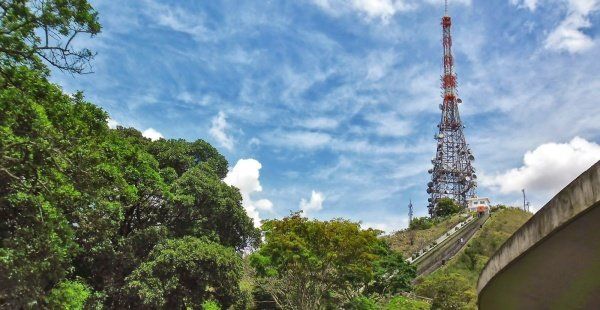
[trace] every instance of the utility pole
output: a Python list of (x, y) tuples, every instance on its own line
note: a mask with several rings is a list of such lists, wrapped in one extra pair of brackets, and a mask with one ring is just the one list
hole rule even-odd
[(526, 200), (526, 198), (525, 189), (522, 189), (523, 197), (523, 210), (525, 211), (529, 211), (526, 209), (528, 204)]

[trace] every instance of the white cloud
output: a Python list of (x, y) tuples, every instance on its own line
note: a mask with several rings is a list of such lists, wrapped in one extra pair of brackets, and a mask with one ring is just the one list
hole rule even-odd
[(384, 20), (388, 19), (400, 11), (406, 11), (413, 8), (413, 6), (409, 4), (404, 0), (313, 0), (315, 4), (332, 15), (336, 15), (345, 11), (355, 11), (365, 15), (368, 19), (377, 18)]
[(318, 211), (322, 209), (323, 207), (322, 205), (325, 198), (323, 194), (324, 193), (318, 192), (313, 190), (311, 194), (310, 200), (307, 201), (306, 199), (302, 198), (300, 202), (300, 210), (302, 210), (304, 215), (307, 216), (314, 211)]
[(537, 6), (538, 0), (510, 0), (511, 4), (521, 7), (523, 7), (527, 8), (532, 11), (534, 11), (535, 10)]
[(572, 12), (560, 24), (560, 25), (549, 34), (545, 42), (545, 48), (552, 50), (565, 50), (571, 53), (578, 53), (587, 50), (593, 46), (594, 44), (592, 39), (581, 31), (581, 29), (592, 27), (586, 15)]
[(162, 134), (156, 130), (152, 128), (145, 129), (142, 133), (143, 136), (152, 140), (153, 141), (160, 140), (158, 139), (164, 138)]
[(233, 148), (233, 138), (225, 132), (229, 126), (227, 122), (225, 113), (221, 111), (212, 119), (211, 126), (209, 132), (213, 138), (215, 138), (220, 145), (231, 151)]
[[(399, 12), (404, 12), (416, 9), (423, 2), (443, 8), (443, 2), (440, 0), (313, 0), (314, 3), (330, 14), (336, 16), (341, 13), (350, 12), (357, 12), (363, 15), (368, 19), (379, 19), (385, 21)], [(454, 3), (467, 5), (471, 5), (471, 0), (450, 0), (450, 5)]]
[(248, 142), (248, 145), (252, 147), (257, 147), (261, 145), (261, 140), (255, 137), (251, 138)]
[(161, 26), (166, 27), (174, 31), (187, 34), (198, 40), (206, 40), (211, 38), (210, 33), (203, 23), (204, 18), (180, 7), (171, 5), (165, 5), (154, 1), (148, 0), (146, 3), (147, 13), (149, 17), (153, 18), (156, 23)]
[(111, 118), (108, 118), (107, 123), (109, 128), (114, 129), (120, 124), (115, 120)]
[(529, 151), (524, 155), (523, 162), (523, 166), (511, 169), (505, 172), (492, 176), (482, 175), (482, 179), (481, 184), (504, 193), (516, 193), (521, 191), (522, 188), (548, 198), (555, 194), (570, 182), (600, 159), (600, 145), (575, 136), (569, 143), (550, 143), (542, 144), (533, 151)]
[(334, 129), (339, 125), (339, 121), (335, 119), (324, 117), (317, 117), (315, 118), (310, 118), (302, 121), (298, 124), (302, 127), (310, 129)]
[(273, 207), (272, 202), (266, 199), (261, 199), (256, 201), (252, 200), (252, 194), (263, 191), (259, 179), (260, 175), (259, 171), (262, 167), (261, 163), (254, 159), (250, 158), (248, 159), (240, 159), (232, 169), (231, 168), (224, 180), (226, 184), (237, 187), (239, 189), (243, 199), (243, 206), (247, 213), (253, 220), (256, 227), (260, 226), (260, 216), (259, 211), (271, 211)]
[(365, 222), (361, 223), (361, 228), (364, 229), (369, 229), (367, 228), (375, 229), (383, 231), (387, 234), (389, 234), (395, 231), (398, 231), (407, 227), (408, 227), (408, 217), (393, 216), (385, 218), (381, 221), (375, 222)]
[(331, 136), (327, 134), (323, 133), (308, 131), (293, 131), (291, 132), (276, 132), (269, 135), (266, 139), (273, 144), (278, 145), (293, 147), (303, 148), (308, 149), (314, 149), (321, 148), (325, 146), (331, 142)]
[(400, 137), (408, 135), (412, 133), (412, 126), (410, 122), (405, 120), (401, 120), (394, 116), (388, 113), (384, 113), (382, 114), (371, 114), (367, 119), (375, 124), (375, 128), (374, 129), (375, 133), (381, 136)]
[(254, 202), (255, 207), (259, 210), (264, 211), (272, 211), (273, 209), (273, 204), (270, 200), (266, 199), (261, 199), (259, 200)]
[[(565, 18), (547, 37), (545, 41), (545, 48), (558, 51), (564, 50), (570, 53), (578, 53), (589, 49), (594, 45), (594, 41), (589, 36), (582, 32), (582, 29), (590, 28), (592, 25), (588, 18), (590, 14), (599, 9), (600, 5), (600, 0), (560, 0), (567, 6), (567, 14)], [(512, 4), (535, 11), (542, 1), (540, 0), (511, 0)], [(544, 1), (549, 5), (556, 5), (555, 1)]]

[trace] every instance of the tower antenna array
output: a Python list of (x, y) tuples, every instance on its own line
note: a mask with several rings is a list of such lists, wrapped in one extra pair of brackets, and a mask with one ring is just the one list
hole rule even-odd
[(441, 83), (443, 103), (440, 105), (441, 117), (438, 127), (439, 131), (434, 137), (437, 142), (436, 156), (432, 159), (433, 168), (428, 171), (431, 175), (431, 180), (428, 184), (427, 192), (430, 196), (428, 206), (430, 215), (434, 217), (434, 210), (439, 199), (447, 197), (453, 199), (461, 206), (466, 207), (466, 198), (475, 196), (476, 180), (476, 174), (471, 162), (475, 159), (465, 139), (463, 131), (464, 127), (461, 120), (458, 105), (463, 101), (458, 97), (457, 86), (457, 78), (454, 72), (454, 61), (452, 53), (451, 18), (448, 14), (448, 0), (445, 0), (445, 14), (442, 18), (441, 24), (443, 31), (443, 74), (441, 78)]

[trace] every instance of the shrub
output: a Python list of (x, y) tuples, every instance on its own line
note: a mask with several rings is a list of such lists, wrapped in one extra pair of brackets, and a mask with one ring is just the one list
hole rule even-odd
[(472, 291), (471, 293), (469, 282), (461, 275), (454, 273), (439, 273), (427, 279), (417, 286), (416, 290), (417, 294), (428, 297), (433, 299), (431, 309), (464, 309), (475, 297)]
[(376, 301), (371, 298), (364, 296), (358, 296), (360, 297), (356, 297), (349, 302), (344, 306), (344, 309), (351, 310), (378, 310), (379, 308), (376, 302)]
[(453, 199), (449, 198), (443, 198), (439, 200), (438, 201), (434, 209), (434, 213), (437, 217), (441, 217), (448, 216), (458, 213), (463, 209), (460, 205), (456, 204), (456, 203)]
[(430, 218), (426, 217), (417, 217), (419, 218), (414, 218), (411, 222), (409, 228), (412, 230), (423, 230), (428, 229), (432, 227), (434, 223), (433, 222)]
[(405, 310), (426, 310), (430, 309), (430, 305), (427, 302), (423, 301), (410, 299), (406, 297), (402, 296), (397, 296), (390, 300), (388, 304), (383, 307), (383, 309), (388, 310), (396, 310), (400, 309)]
[(91, 289), (85, 284), (78, 281), (64, 280), (52, 289), (47, 299), (48, 303), (50, 309), (66, 309), (70, 310), (79, 309), (83, 309), (87, 299), (91, 294)]
[(206, 301), (203, 303), (202, 304), (202, 310), (219, 310), (221, 309), (219, 305), (219, 304), (214, 301), (210, 300), (211, 301)]

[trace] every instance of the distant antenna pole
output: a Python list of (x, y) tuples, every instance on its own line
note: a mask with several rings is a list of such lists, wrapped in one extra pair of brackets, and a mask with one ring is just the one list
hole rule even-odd
[(523, 197), (523, 210), (526, 211), (527, 201), (526, 203), (526, 198), (525, 189), (522, 189)]
[(410, 224), (412, 223), (413, 217), (413, 209), (412, 200), (410, 200), (409, 203), (408, 207), (409, 209), (409, 228), (408, 226), (409, 231), (410, 245), (414, 245), (414, 233), (410, 228)]
[(409, 210), (409, 214), (408, 212), (409, 218), (409, 226), (411, 222), (412, 224), (413, 214), (413, 208), (412, 201), (411, 199), (408, 206)]
[(445, 9), (444, 13), (445, 11), (445, 16), (448, 16), (448, 0), (445, 0)]

